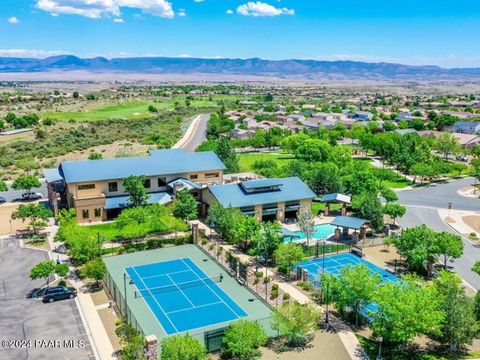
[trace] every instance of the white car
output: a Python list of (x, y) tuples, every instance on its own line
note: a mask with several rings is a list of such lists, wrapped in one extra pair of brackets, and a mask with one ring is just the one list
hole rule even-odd
[(41, 199), (43, 198), (42, 194), (37, 192), (31, 191), (27, 191), (23, 193), (21, 195), (24, 200), (32, 200)]

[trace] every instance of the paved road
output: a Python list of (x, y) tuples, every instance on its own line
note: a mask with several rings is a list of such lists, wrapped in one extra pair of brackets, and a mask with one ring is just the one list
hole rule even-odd
[[(463, 179), (454, 182), (439, 184), (415, 190), (399, 192), (400, 202), (407, 206), (407, 212), (405, 216), (397, 221), (402, 228), (408, 228), (425, 224), (436, 231), (446, 231), (457, 234), (453, 229), (443, 222), (437, 212), (437, 208), (447, 208), (448, 202), (452, 201), (454, 209), (461, 210), (465, 210), (476, 211), (480, 210), (480, 200), (465, 197), (458, 195), (457, 190), (467, 186), (472, 183), (472, 179)], [(480, 276), (472, 272), (471, 268), (474, 262), (480, 259), (480, 247), (462, 236), (464, 243), (464, 252), (462, 257), (453, 263), (454, 270), (466, 281), (476, 289), (480, 289)]]
[[(17, 190), (9, 189), (8, 191), (4, 192), (0, 192), (0, 195), (6, 197), (7, 201), (10, 202), (17, 201), (21, 201), (21, 194), (26, 191), (24, 190)], [(41, 193), (43, 197), (43, 198), (47, 198), (48, 194), (47, 193), (47, 187), (44, 179), (40, 179), (41, 183), (42, 184), (40, 188), (36, 188), (32, 189), (32, 191)]]
[(188, 137), (187, 141), (182, 143), (181, 148), (187, 151), (195, 151), (198, 146), (204, 141), (206, 140), (206, 132), (208, 120), (210, 119), (210, 114), (203, 114), (199, 116), (198, 125), (193, 129), (193, 133), (189, 133), (190, 127), (184, 137)]

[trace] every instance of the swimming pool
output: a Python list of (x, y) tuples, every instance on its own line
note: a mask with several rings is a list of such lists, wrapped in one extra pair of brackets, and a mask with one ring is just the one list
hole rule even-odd
[[(314, 226), (316, 230), (315, 233), (312, 238), (313, 239), (327, 239), (335, 233), (335, 227), (330, 224), (319, 224)], [(306, 238), (305, 234), (300, 231), (294, 231), (293, 233), (298, 237), (291, 237), (287, 236), (284, 238), (284, 242), (297, 241), (301, 241), (306, 239)]]

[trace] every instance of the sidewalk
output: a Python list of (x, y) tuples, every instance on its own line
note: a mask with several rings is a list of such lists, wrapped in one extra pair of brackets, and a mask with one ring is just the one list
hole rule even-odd
[[(95, 355), (98, 360), (115, 360), (113, 347), (104, 327), (96, 308), (90, 295), (84, 291), (84, 284), (79, 279), (69, 279), (69, 280), (73, 287), (77, 288), (77, 297), (75, 301), (79, 309), (83, 324)], [(47, 228), (48, 234), (48, 239), (50, 250), (55, 247), (53, 239), (58, 230), (58, 226), (52, 225)], [(53, 255), (50, 251), (50, 255), (53, 260), (59, 258), (61, 262), (68, 261), (68, 256), (64, 254), (57, 254)]]

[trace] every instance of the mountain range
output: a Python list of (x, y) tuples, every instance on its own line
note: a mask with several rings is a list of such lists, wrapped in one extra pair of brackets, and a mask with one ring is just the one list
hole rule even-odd
[(103, 57), (83, 58), (71, 55), (61, 55), (42, 59), (24, 58), (0, 57), (0, 73), (40, 73), (82, 71), (92, 73), (143, 74), (190, 74), (241, 75), (268, 77), (302, 80), (360, 80), (401, 81), (480, 81), (480, 68), (459, 68), (447, 69), (436, 66), (416, 66), (391, 63), (373, 63), (350, 61), (342, 61), (290, 60), (265, 60), (257, 58), (243, 59), (223, 59), (151, 57), (114, 58), (108, 59)]

